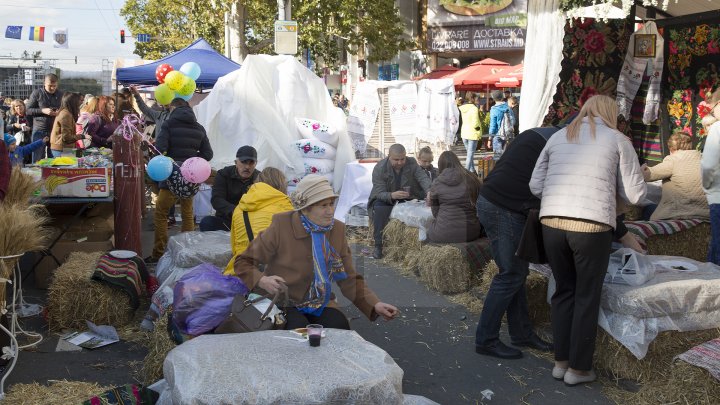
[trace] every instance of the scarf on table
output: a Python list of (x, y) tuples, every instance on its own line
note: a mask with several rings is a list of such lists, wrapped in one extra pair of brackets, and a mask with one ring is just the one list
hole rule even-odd
[(314, 277), (312, 282), (305, 302), (297, 307), (300, 312), (316, 316), (320, 316), (331, 297), (331, 286), (333, 280), (343, 280), (347, 278), (341, 257), (330, 244), (326, 233), (333, 229), (333, 223), (325, 227), (320, 226), (312, 222), (305, 216), (301, 214), (300, 218), (306, 232), (311, 235), (312, 243), (313, 269)]

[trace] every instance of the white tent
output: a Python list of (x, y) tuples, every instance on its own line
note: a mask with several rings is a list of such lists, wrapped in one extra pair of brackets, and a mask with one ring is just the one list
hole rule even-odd
[(260, 169), (271, 166), (283, 170), (289, 179), (304, 176), (304, 166), (300, 154), (294, 152), (292, 143), (301, 138), (296, 127), (295, 118), (307, 118), (321, 121), (334, 126), (339, 137), (333, 183), (336, 190), (341, 186), (346, 164), (354, 160), (354, 153), (347, 133), (346, 118), (342, 110), (333, 105), (324, 81), (291, 56), (250, 55), (244, 60), (241, 69), (220, 78), (207, 98), (194, 108), (199, 123), (205, 127), (215, 154), (211, 162), (213, 168), (218, 169), (233, 164), (237, 149), (244, 145), (253, 145), (258, 151), (258, 165)]

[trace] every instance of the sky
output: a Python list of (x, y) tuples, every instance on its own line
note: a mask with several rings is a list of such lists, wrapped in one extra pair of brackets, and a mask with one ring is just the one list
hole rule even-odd
[[(55, 66), (64, 70), (77, 71), (101, 71), (103, 58), (112, 61), (117, 57), (135, 59), (140, 59), (134, 53), (134, 41), (119, 11), (126, 1), (124, 0), (0, 0), (0, 62), (0, 66), (33, 66), (33, 61), (9, 60), (8, 57), (19, 58), (26, 49), (30, 53), (40, 50), (43, 58), (56, 59)], [(53, 48), (52, 34), (53, 28), (68, 28), (68, 49)], [(40, 42), (28, 40), (29, 26), (45, 26), (45, 42)], [(5, 31), (8, 25), (23, 25), (22, 40), (5, 38)], [(120, 43), (120, 29), (126, 30), (126, 40), (124, 44)]]

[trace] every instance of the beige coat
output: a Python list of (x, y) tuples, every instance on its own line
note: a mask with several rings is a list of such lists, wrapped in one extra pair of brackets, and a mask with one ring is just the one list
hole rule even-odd
[(75, 142), (80, 138), (76, 134), (76, 128), (75, 121), (71, 113), (66, 110), (61, 110), (55, 118), (50, 137), (51, 150), (61, 151), (65, 148), (75, 148)]
[(701, 173), (701, 152), (694, 150), (680, 150), (668, 156), (659, 164), (649, 168), (650, 174), (646, 177), (646, 181), (663, 180), (662, 195), (659, 205), (650, 218), (652, 220), (683, 219), (691, 219), (695, 218), (709, 220), (709, 208), (705, 194), (702, 188)]
[[(313, 264), (310, 235), (304, 229), (298, 212), (292, 211), (274, 215), (270, 226), (264, 231), (258, 234), (242, 254), (236, 258), (234, 268), (236, 273), (250, 290), (260, 290), (261, 295), (265, 293), (257, 285), (261, 277), (274, 275), (282, 277), (287, 283), (290, 300), (295, 304), (304, 302), (313, 278)], [(351, 251), (345, 236), (345, 224), (336, 220), (333, 228), (329, 233), (330, 243), (341, 257), (348, 278), (337, 282), (344, 296), (371, 320), (375, 320), (378, 315), (374, 310), (374, 305), (380, 301), (366, 285), (363, 276), (357, 273), (354, 268)], [(264, 274), (260, 272), (255, 264), (267, 264)], [(327, 306), (334, 307), (335, 303), (331, 301)]]

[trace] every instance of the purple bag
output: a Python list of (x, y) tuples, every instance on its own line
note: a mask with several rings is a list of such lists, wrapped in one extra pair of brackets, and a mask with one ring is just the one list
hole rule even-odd
[(248, 289), (238, 277), (223, 275), (220, 269), (209, 263), (204, 263), (189, 271), (178, 280), (173, 290), (173, 319), (181, 332), (189, 335), (196, 336), (212, 331), (229, 316), (233, 299), (237, 295), (244, 295), (248, 293)]

